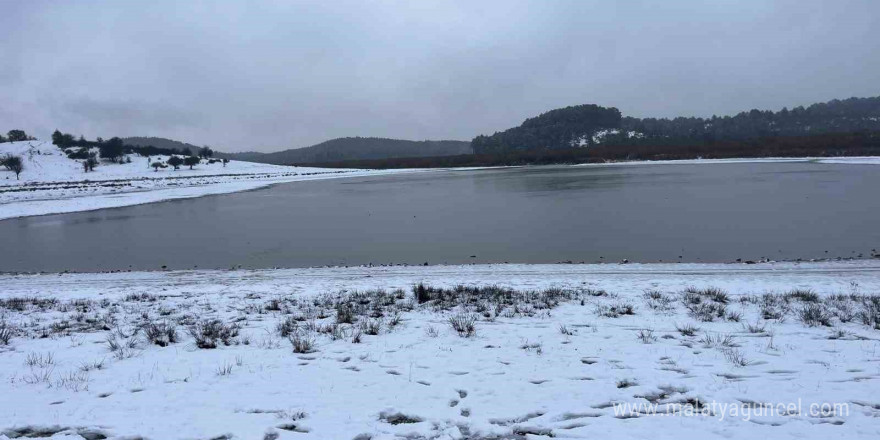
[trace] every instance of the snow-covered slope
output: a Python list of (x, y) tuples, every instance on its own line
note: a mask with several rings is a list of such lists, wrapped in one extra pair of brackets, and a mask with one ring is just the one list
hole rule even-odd
[[(621, 439), (826, 439), (877, 439), (880, 433), (879, 369), (880, 261), (740, 265), (663, 264), (659, 265), (508, 265), (33, 275), (0, 275), (0, 316), (12, 333), (8, 345), (0, 344), (0, 435), (64, 438), (239, 439), (442, 439), (515, 440), (608, 438)], [(437, 287), (496, 285), (535, 293), (509, 297), (466, 292), (447, 300), (417, 301), (411, 288), (418, 282)], [(214, 348), (200, 348), (188, 329), (213, 318), (239, 332)], [(475, 317), (475, 334), (459, 336), (449, 322), (460, 315)], [(146, 334), (176, 326), (176, 340), (152, 344)], [(313, 343), (296, 354), (289, 339)], [(821, 322), (803, 320), (807, 310)]]
[[(291, 171), (291, 167), (236, 161), (232, 161), (224, 167), (223, 163), (208, 164), (203, 162), (192, 170), (182, 165), (178, 171), (170, 167), (156, 171), (149, 167), (148, 159), (137, 155), (128, 155), (131, 163), (117, 164), (103, 161), (91, 172), (84, 172), (80, 160), (69, 159), (62, 150), (46, 141), (25, 141), (0, 144), (0, 157), (9, 154), (22, 156), (24, 168), (19, 181), (15, 182), (14, 174), (7, 172), (0, 173), (0, 185), (10, 185), (31, 183), (84, 181), (82, 180), (99, 181), (125, 179), (207, 176), (225, 174), (283, 173)], [(151, 156), (149, 161), (167, 162), (168, 156)], [(321, 169), (307, 168), (296, 168), (302, 172), (327, 171)]]
[(148, 159), (137, 155), (127, 155), (130, 162), (121, 164), (102, 161), (92, 172), (84, 172), (81, 161), (68, 158), (64, 152), (49, 142), (39, 141), (0, 143), (0, 156), (15, 155), (22, 157), (24, 169), (17, 181), (14, 173), (0, 167), (0, 220), (13, 217), (67, 212), (132, 205), (170, 199), (192, 197), (245, 190), (280, 182), (361, 175), (377, 173), (373, 171), (279, 166), (231, 160), (226, 166), (220, 161), (210, 164), (204, 161), (190, 170), (188, 166), (181, 166), (179, 170), (168, 167), (157, 171), (149, 166), (149, 162), (166, 162), (169, 156), (153, 156)]

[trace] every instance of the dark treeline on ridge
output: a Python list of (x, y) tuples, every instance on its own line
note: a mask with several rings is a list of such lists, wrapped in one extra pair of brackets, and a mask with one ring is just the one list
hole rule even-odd
[(370, 137), (347, 137), (326, 141), (309, 147), (287, 150), (271, 153), (245, 152), (241, 153), (218, 153), (218, 157), (231, 159), (283, 165), (297, 163), (316, 163), (347, 160), (380, 159), (406, 157), (428, 157), (467, 154), (471, 152), (470, 142), (446, 140), (434, 141), (429, 140), (416, 141)]
[(472, 146), (476, 154), (495, 154), (516, 151), (542, 149), (563, 149), (601, 145), (634, 146), (655, 145), (714, 145), (719, 142), (782, 136), (804, 136), (833, 133), (851, 133), (865, 131), (880, 131), (880, 97), (837, 100), (777, 111), (752, 110), (731, 116), (705, 118), (693, 117), (681, 117), (669, 119), (623, 117), (617, 108), (606, 108), (593, 105), (581, 105), (552, 110), (526, 120), (519, 126), (487, 136), (481, 135), (473, 139)]
[(24, 130), (16, 129), (12, 129), (7, 132), (6, 136), (0, 133), (0, 143), (11, 142), (18, 142), (23, 141), (36, 140), (36, 138), (32, 136), (27, 134)]
[(300, 165), (325, 167), (386, 169), (391, 168), (427, 168), (503, 166), (592, 163), (646, 160), (676, 160), (702, 158), (711, 159), (777, 157), (813, 157), (880, 156), (880, 131), (855, 133), (825, 134), (809, 136), (781, 136), (746, 139), (661, 145), (638, 144), (630, 145), (598, 145), (587, 148), (513, 150), (491, 154), (473, 154), (441, 157), (384, 159), (378, 160), (345, 161), (326, 163), (305, 163)]
[[(176, 155), (189, 156), (196, 155), (203, 158), (211, 157), (214, 153), (209, 147), (197, 147), (172, 140), (173, 146), (156, 146), (148, 140), (157, 140), (160, 145), (162, 141), (169, 141), (161, 138), (125, 138), (113, 137), (106, 140), (100, 137), (93, 140), (87, 140), (81, 134), (78, 138), (70, 134), (55, 130), (52, 135), (52, 143), (62, 149), (70, 159), (87, 159), (93, 156), (92, 148), (98, 148), (101, 158), (113, 160), (127, 154), (137, 154), (145, 157), (161, 155)], [(149, 142), (138, 143), (142, 139), (146, 139)]]

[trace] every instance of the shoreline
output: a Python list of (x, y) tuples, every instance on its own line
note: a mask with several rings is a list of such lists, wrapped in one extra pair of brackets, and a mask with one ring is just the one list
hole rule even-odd
[[(175, 188), (140, 189), (132, 191), (106, 194), (52, 198), (36, 200), (11, 201), (0, 205), (0, 221), (16, 218), (90, 211), (131, 206), (165, 201), (234, 193), (263, 188), (282, 183), (353, 177), (380, 176), (398, 174), (423, 172), (456, 171), (462, 172), (501, 169), (520, 168), (529, 165), (518, 166), (382, 169), (330, 169), (317, 175), (312, 172), (295, 175), (284, 175), (280, 177), (266, 177), (255, 180), (198, 184)], [(880, 156), (830, 158), (826, 157), (780, 158), (691, 159), (658, 161), (628, 161), (601, 163), (538, 165), (533, 166), (592, 167), (706, 164), (759, 163), (802, 163), (807, 162), (831, 164), (870, 165), (880, 165)], [(237, 178), (252, 179), (249, 174), (236, 174)], [(87, 181), (89, 183), (100, 183), (104, 180)], [(291, 167), (291, 172), (295, 172), (296, 167)], [(208, 175), (202, 177), (209, 178), (213, 176)], [(110, 179), (115, 182), (120, 179)], [(121, 179), (125, 181), (135, 179)]]
[[(342, 172), (335, 170), (317, 174), (310, 173), (250, 180), (214, 183), (173, 188), (143, 189), (119, 193), (36, 200), (16, 201), (0, 204), (0, 221), (17, 218), (91, 211), (105, 209), (119, 208), (159, 202), (249, 191), (284, 183), (380, 175), (399, 174), (411, 170), (346, 170)], [(249, 179), (248, 174), (236, 176)], [(94, 183), (102, 181), (90, 181)]]
[(141, 269), (102, 271), (18, 272), (0, 272), (0, 280), (7, 278), (53, 276), (96, 277), (113, 276), (138, 278), (156, 276), (165, 276), (172, 278), (189, 274), (213, 274), (222, 278), (235, 277), (243, 274), (276, 275), (281, 277), (318, 276), (325, 274), (350, 274), (370, 277), (374, 274), (405, 273), (447, 274), (455, 273), (470, 274), (511, 272), (541, 274), (594, 274), (598, 275), (621, 274), (662, 274), (753, 273), (799, 271), (833, 272), (838, 271), (880, 271), (880, 258), (852, 258), (848, 259), (802, 260), (775, 260), (752, 263), (738, 262), (662, 262), (642, 263), (638, 262), (572, 263), (489, 263), (413, 265), (372, 265), (249, 268), (242, 267), (223, 269), (217, 268), (167, 269), (145, 270)]

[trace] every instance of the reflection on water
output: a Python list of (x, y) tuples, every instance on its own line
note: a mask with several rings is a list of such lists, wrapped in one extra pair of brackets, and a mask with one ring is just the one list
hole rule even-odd
[(6, 247), (17, 251), (0, 253), (0, 271), (36, 271), (182, 268), (275, 267), (289, 267), (340, 264), (603, 261), (727, 261), (764, 258), (779, 259), (868, 256), (873, 248), (880, 248), (880, 232), (875, 226), (880, 216), (880, 199), (873, 194), (880, 185), (880, 175), (873, 166), (801, 163), (743, 163), (739, 164), (578, 167), (545, 167), (428, 173), (290, 183), (255, 191), (98, 211), (0, 221), (0, 231)]

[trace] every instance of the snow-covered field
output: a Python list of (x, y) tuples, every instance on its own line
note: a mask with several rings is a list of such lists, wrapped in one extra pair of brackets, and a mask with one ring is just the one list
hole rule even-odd
[[(148, 272), (101, 274), (0, 275), (0, 317), (11, 336), (8, 345), (0, 345), (0, 429), (7, 436), (39, 436), (59, 438), (419, 439), (668, 438), (878, 438), (880, 434), (880, 261), (742, 265), (499, 265), (304, 269), (288, 270)], [(505, 289), (413, 290), (417, 282), (436, 288), (498, 286)], [(459, 319), (461, 333), (452, 329), (450, 318)], [(475, 318), (473, 335), (466, 327)]]
[[(81, 161), (69, 159), (57, 146), (45, 141), (25, 141), (0, 144), (0, 157), (9, 154), (21, 156), (25, 165), (18, 181), (12, 172), (0, 168), (0, 220), (15, 217), (80, 211), (133, 205), (158, 201), (248, 190), (283, 182), (357, 176), (391, 172), (387, 171), (351, 170), (281, 166), (238, 161), (230, 161), (225, 167), (220, 161), (213, 164), (201, 163), (190, 170), (188, 166), (181, 166), (178, 171), (170, 167), (156, 171), (149, 167), (148, 158), (132, 155), (127, 156), (132, 162), (122, 164), (102, 162), (91, 172), (83, 172)], [(165, 162), (168, 156), (152, 156), (149, 160)]]

